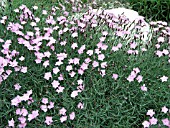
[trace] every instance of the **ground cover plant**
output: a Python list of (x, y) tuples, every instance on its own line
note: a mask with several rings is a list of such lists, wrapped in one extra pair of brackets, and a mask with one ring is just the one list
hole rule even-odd
[(0, 127), (18, 127), (22, 128), (26, 127), (31, 128), (38, 127), (43, 128), (47, 127), (80, 128), (108, 128), (155, 127), (170, 127), (170, 119), (169, 115), (170, 103), (170, 51), (170, 28), (166, 22), (159, 21), (155, 22), (151, 21), (150, 26), (152, 34), (152, 40), (142, 41), (143, 35), (139, 31), (142, 27), (143, 19), (138, 19), (133, 30), (129, 31), (126, 26), (129, 24), (129, 20), (122, 15), (118, 19), (112, 15), (95, 15), (91, 10), (87, 8), (87, 12), (78, 18), (74, 17), (75, 13), (80, 12), (85, 6), (80, 4), (78, 8), (73, 5), (72, 10), (68, 10), (70, 6), (65, 3), (58, 3), (47, 8), (43, 6), (33, 5), (16, 5), (16, 8), (3, 14), (0, 19), (0, 84)]

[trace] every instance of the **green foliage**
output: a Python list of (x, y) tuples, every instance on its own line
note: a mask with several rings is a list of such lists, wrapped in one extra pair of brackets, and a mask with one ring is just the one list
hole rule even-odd
[(129, 0), (130, 4), (132, 7), (132, 9), (138, 12), (140, 13), (138, 14), (145, 16), (147, 19), (156, 20), (170, 21), (170, 0)]

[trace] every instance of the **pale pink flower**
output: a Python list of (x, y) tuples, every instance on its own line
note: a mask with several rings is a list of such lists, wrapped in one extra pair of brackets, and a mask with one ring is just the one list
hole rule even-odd
[(55, 90), (59, 93), (63, 92), (64, 88), (65, 87), (59, 86), (58, 89)]
[(120, 43), (118, 43), (117, 47), (119, 50), (122, 46), (122, 44)]
[(48, 79), (52, 78), (52, 76), (51, 72), (47, 72), (48, 73), (45, 73), (44, 77), (46, 80), (50, 80)]
[(18, 119), (20, 122), (22, 124), (26, 122), (26, 118), (24, 117), (19, 117)]
[(63, 79), (64, 81), (64, 78), (62, 74), (60, 74), (60, 77), (59, 75), (58, 80), (62, 81)]
[(102, 53), (101, 52), (100, 49), (95, 49), (95, 53), (98, 54)]
[(18, 104), (22, 101), (20, 96), (16, 95), (18, 96), (16, 97), (12, 100), (11, 101), (11, 105), (18, 106)]
[(84, 107), (84, 103), (79, 102), (77, 106), (79, 109), (83, 109)]
[(163, 49), (162, 53), (165, 55), (168, 55), (169, 53), (169, 51), (167, 49)]
[(120, 49), (116, 46), (113, 46), (112, 48), (112, 52), (113, 50), (114, 52), (119, 50)]
[(99, 60), (103, 61), (105, 57), (105, 55), (103, 54), (99, 54), (98, 56), (98, 60)]
[(15, 89), (15, 90), (19, 90), (21, 87), (18, 83), (14, 85)]
[(73, 70), (72, 65), (68, 65), (67, 67), (66, 65), (66, 71), (71, 72), (69, 71)]
[(143, 91), (147, 91), (147, 86), (146, 88), (145, 83), (142, 87), (141, 85), (141, 90)]
[(27, 71), (27, 67), (22, 67), (21, 70), (22, 73), (26, 73)]
[(164, 37), (160, 37), (156, 40), (159, 42), (164, 42), (165, 41)]
[(166, 82), (168, 79), (168, 77), (167, 76), (163, 76), (160, 78), (162, 82)]
[(41, 102), (45, 104), (49, 103), (48, 102), (48, 98), (42, 98), (42, 101)]
[(159, 57), (163, 56), (163, 53), (161, 51), (157, 50), (155, 54)]
[(162, 111), (163, 113), (167, 113), (168, 111), (168, 109), (165, 105), (163, 108), (162, 106)]
[(15, 123), (13, 119), (13, 118), (10, 120), (8, 120), (8, 125), (9, 127), (13, 127), (14, 128), (14, 123)]
[(64, 116), (60, 117), (60, 119), (61, 123), (65, 122), (67, 120), (67, 116)]
[(77, 80), (78, 85), (82, 85), (83, 84), (83, 80), (82, 79), (78, 79), (80, 80)]
[(89, 56), (93, 55), (93, 50), (89, 50), (86, 52)]
[(49, 66), (49, 60), (48, 60), (44, 62), (43, 65), (46, 69), (47, 66)]
[(70, 120), (74, 120), (75, 116), (75, 112), (73, 112), (69, 114), (70, 118)]
[(146, 121), (145, 121), (141, 124), (145, 127), (143, 128), (149, 128), (150, 124), (150, 122)]
[(99, 66), (99, 62), (95, 61), (94, 60), (92, 64), (94, 68)]
[(38, 6), (33, 6), (33, 9), (36, 10), (38, 9)]
[(27, 116), (28, 115), (28, 111), (24, 108), (21, 109), (21, 113), (23, 116)]
[(152, 117), (153, 118), (149, 119), (149, 121), (151, 125), (156, 125), (158, 121), (156, 118)]
[(131, 75), (129, 75), (127, 79), (129, 82), (135, 81), (134, 80), (135, 77)]
[(156, 44), (155, 46), (158, 50), (160, 48), (160, 44)]
[(48, 51), (46, 52), (44, 52), (44, 57), (45, 57), (49, 58), (51, 55), (52, 54)]
[(71, 97), (74, 98), (77, 96), (78, 96), (78, 91), (76, 90), (71, 93)]
[(135, 49), (137, 45), (135, 42), (134, 42), (130, 44), (130, 48)]
[(60, 84), (58, 81), (55, 80), (51, 83), (53, 87), (54, 88), (56, 89)]
[(76, 73), (73, 71), (68, 74), (72, 77), (74, 77)]
[(54, 67), (56, 68), (53, 68), (53, 73), (56, 74), (60, 71), (58, 67)]
[(77, 43), (73, 43), (71, 46), (72, 49), (74, 49), (78, 47)]
[(46, 10), (42, 10), (42, 14), (45, 15), (47, 15), (47, 11)]
[(80, 60), (79, 58), (75, 58), (74, 57), (73, 62), (76, 66), (77, 63), (78, 65)]
[(79, 69), (78, 70), (78, 74), (83, 75), (84, 71), (85, 70)]
[(164, 118), (166, 119), (162, 119), (163, 125), (170, 127), (168, 126), (170, 126), (170, 122), (168, 118)]
[(54, 102), (50, 102), (50, 105), (48, 105), (49, 110), (50, 109), (54, 108)]
[(140, 75), (138, 75), (136, 79), (139, 83), (142, 81), (143, 77)]
[(48, 125), (51, 125), (53, 121), (52, 118), (53, 117), (47, 116), (46, 117), (45, 123)]
[(101, 65), (102, 68), (106, 68), (107, 66), (107, 62), (102, 62)]
[(25, 59), (22, 55), (19, 59), (21, 61), (23, 61)]
[(117, 80), (118, 76), (118, 74), (113, 74), (112, 77), (114, 80)]
[(36, 111), (32, 111), (32, 113), (28, 115), (28, 121), (32, 121), (30, 120), (34, 119), (39, 115), (38, 110), (34, 110)]
[(150, 117), (154, 117), (152, 116), (156, 113), (152, 110), (154, 109), (149, 109), (151, 110), (148, 110), (146, 115), (149, 115)]
[(63, 108), (59, 110), (59, 114), (62, 115), (66, 115), (66, 111), (67, 111), (63, 106)]
[(71, 35), (73, 38), (78, 37), (78, 33), (76, 32), (75, 32)]

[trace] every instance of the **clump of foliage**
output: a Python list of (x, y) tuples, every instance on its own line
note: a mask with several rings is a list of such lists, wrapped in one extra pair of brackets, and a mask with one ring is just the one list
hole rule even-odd
[(129, 0), (130, 4), (132, 7), (132, 9), (138, 12), (142, 15), (149, 19), (153, 20), (157, 20), (170, 21), (170, 0)]

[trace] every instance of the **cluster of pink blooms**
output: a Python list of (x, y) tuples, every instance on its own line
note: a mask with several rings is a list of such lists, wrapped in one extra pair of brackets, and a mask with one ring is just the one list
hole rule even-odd
[[(16, 23), (10, 22), (7, 25), (7, 30), (12, 32), (19, 36), (17, 39), (18, 43), (26, 48), (36, 56), (35, 62), (37, 65), (41, 65), (47, 70), (44, 74), (44, 80), (49, 81), (51, 85), (56, 92), (60, 94), (64, 93), (66, 87), (64, 83), (66, 79), (66, 74), (71, 78), (75, 78), (76, 75), (80, 76), (80, 78), (76, 78), (78, 83), (73, 83), (73, 85), (77, 85), (76, 89), (72, 90), (70, 96), (73, 100), (84, 90), (85, 86), (85, 82), (81, 79), (85, 74), (89, 67), (92, 67), (92, 70), (96, 70), (103, 77), (105, 76), (108, 65), (106, 52), (115, 52), (121, 49), (124, 44), (122, 43), (114, 44), (110, 50), (107, 43), (107, 39), (109, 35), (108, 31), (102, 29), (102, 36), (98, 39), (96, 39), (98, 42), (94, 48), (90, 48), (85, 44), (81, 44), (78, 41), (79, 34), (83, 34), (84, 38), (92, 38), (93, 34), (88, 37), (85, 32), (88, 28), (90, 31), (97, 27), (99, 23), (101, 24), (105, 23), (110, 29), (114, 29), (116, 31), (115, 34), (117, 38), (123, 38), (131, 32), (122, 29), (122, 24), (128, 24), (128, 19), (124, 18), (116, 18), (112, 15), (106, 15), (102, 14), (97, 16), (96, 19), (94, 14), (89, 11), (84, 16), (79, 19), (73, 18), (70, 21), (68, 17), (69, 13), (64, 6), (60, 4), (63, 14), (62, 16), (56, 16), (56, 11), (60, 11), (60, 7), (52, 7), (51, 12), (47, 12), (46, 10), (42, 10), (42, 15), (46, 18), (37, 17), (32, 13), (39, 9), (37, 6), (33, 6), (33, 12), (29, 9), (24, 5), (22, 5), (17, 9), (13, 11), (18, 14), (17, 18), (19, 19), (20, 23)], [(50, 99), (46, 98), (42, 98), (40, 106), (40, 110), (32, 110), (29, 115), (29, 111), (23, 107), (19, 107), (19, 104), (23, 101), (27, 102), (28, 105), (34, 102), (33, 98), (29, 96), (33, 95), (31, 89), (21, 96), (17, 95), (16, 97), (11, 100), (11, 105), (17, 107), (16, 111), (16, 115), (20, 117), (18, 119), (19, 123), (18, 127), (22, 128), (26, 127), (28, 121), (35, 119), (39, 116), (39, 111), (47, 112), (55, 108), (55, 102), (49, 102)], [(23, 73), (27, 73), (27, 66), (19, 66), (18, 61), (20, 62), (25, 60), (25, 56), (20, 56), (16, 50), (10, 50), (11, 40), (4, 41), (3, 39), (0, 39), (0, 43), (3, 43), (1, 53), (3, 53), (4, 57), (0, 57), (0, 83), (7, 79), (12, 72), (10, 69), (5, 71), (5, 67), (14, 68), (15, 72), (19, 71)], [(60, 118), (60, 122), (62, 123), (68, 120), (74, 120), (76, 117), (76, 112), (72, 111), (70, 114), (63, 106), (59, 111)], [(142, 82), (143, 78), (140, 74), (140, 68), (133, 68), (133, 70), (127, 78), (129, 82), (136, 80), (140, 83)], [(147, 114), (152, 118), (148, 121), (143, 122), (144, 127), (157, 124), (157, 119), (153, 117), (154, 114), (153, 110), (149, 110)], [(138, 50), (135, 49), (139, 46), (135, 41), (131, 41), (130, 48), (127, 52), (129, 54), (138, 54)], [(156, 50), (156, 54), (160, 57), (166, 55), (170, 56), (168, 49), (163, 49), (163, 51)], [(46, 116), (44, 121), (46, 125), (50, 125), (55, 122), (51, 115)], [(71, 46), (71, 51), (79, 55), (70, 58), (71, 53), (67, 53), (67, 48), (64, 47), (68, 45)], [(54, 67), (49, 68), (52, 54), (56, 57), (56, 61)], [(9, 127), (15, 127), (15, 122), (13, 118), (7, 122)], [(164, 41), (164, 37), (159, 37), (158, 39), (157, 50), (160, 46)], [(48, 27), (44, 27), (42, 31), (39, 27), (41, 19)], [(32, 29), (31, 31), (22, 32), (27, 23)], [(77, 109), (84, 109), (84, 103), (80, 101), (77, 105)], [(5, 16), (0, 20), (2, 24), (6, 25), (7, 21), (7, 17)], [(64, 34), (69, 35), (72, 39), (70, 43), (70, 41), (62, 37)], [(162, 121), (164, 125), (169, 126), (169, 119), (163, 119)], [(168, 78), (167, 76), (163, 76), (159, 79), (163, 82), (167, 82)], [(19, 90), (21, 87), (19, 83), (14, 84), (15, 90)], [(116, 81), (118, 79), (119, 75), (115, 73), (111, 77)], [(166, 35), (170, 35), (170, 30), (167, 26), (166, 30), (169, 30), (169, 32), (161, 30)], [(148, 91), (144, 84), (141, 88), (144, 91)], [(141, 35), (136, 34), (132, 40), (135, 40), (138, 35), (141, 39)], [(42, 52), (43, 46), (50, 50)], [(165, 113), (167, 113), (165, 106), (162, 111)], [(57, 33), (57, 39), (53, 35), (53, 33)], [(18, 60), (13, 57), (19, 56), (20, 58)], [(58, 52), (59, 47), (61, 47), (62, 51)], [(142, 48), (142, 51), (146, 51), (148, 49)], [(80, 9), (72, 8), (75, 11)], [(62, 66), (66, 69), (63, 72)], [(84, 59), (79, 59), (82, 57)], [(70, 35), (67, 33), (71, 33)], [(154, 23), (151, 24), (155, 25)]]
[[(157, 125), (158, 124), (161, 128), (161, 124), (162, 125), (169, 127), (170, 127), (170, 120), (167, 118), (163, 118), (160, 123), (157, 118), (154, 117), (155, 113), (156, 112), (152, 109), (151, 109), (147, 111), (146, 116), (147, 114), (150, 118), (149, 121), (146, 120), (141, 124), (145, 127), (143, 128), (148, 128), (152, 125)], [(161, 110), (161, 112), (164, 112), (162, 113), (166, 114), (170, 111), (169, 110), (166, 106), (163, 106)]]

